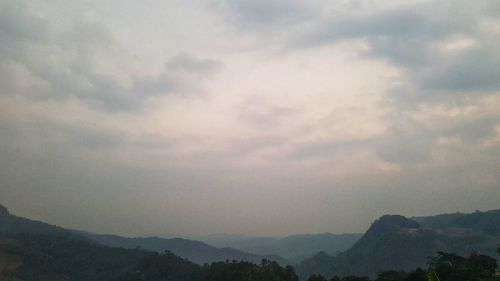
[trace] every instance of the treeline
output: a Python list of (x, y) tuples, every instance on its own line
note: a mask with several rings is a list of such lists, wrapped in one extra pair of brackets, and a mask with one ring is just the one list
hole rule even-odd
[[(427, 270), (420, 268), (410, 271), (400, 271), (392, 270), (379, 273), (374, 281), (500, 281), (500, 277), (494, 275), (498, 267), (496, 260), (491, 257), (477, 253), (473, 253), (467, 258), (455, 254), (442, 252), (438, 252), (436, 256), (429, 257), (428, 266)], [(308, 281), (369, 281), (368, 277), (351, 276), (343, 277), (334, 276), (328, 279), (321, 275), (313, 275), (308, 278)], [(500, 247), (496, 250), (500, 253)]]
[(267, 281), (298, 281), (299, 279), (293, 267), (288, 265), (289, 266), (282, 267), (277, 263), (273, 261), (270, 261), (263, 259), (260, 265), (247, 262), (239, 262), (235, 261), (229, 262), (218, 262), (207, 265), (204, 266), (204, 281), (260, 281), (258, 280)]

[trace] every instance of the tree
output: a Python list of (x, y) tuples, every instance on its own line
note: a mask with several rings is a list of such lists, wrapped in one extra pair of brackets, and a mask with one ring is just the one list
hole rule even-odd
[(388, 271), (380, 273), (379, 272), (377, 279), (374, 281), (397, 281), (406, 280), (409, 274), (403, 271), (399, 271), (391, 270), (392, 271)]
[(314, 274), (310, 276), (307, 281), (327, 281), (327, 280), (324, 276), (320, 275), (316, 275)]
[(437, 257), (431, 257), (429, 262), (430, 270), (434, 271), (439, 277), (441, 281), (480, 281), (492, 279), (492, 277), (498, 267), (496, 260), (488, 256), (482, 255), (478, 253), (473, 253), (467, 258), (462, 257), (454, 254), (439, 252)]
[(330, 281), (341, 281), (341, 279), (336, 275), (334, 276), (333, 277), (328, 280)]
[(425, 271), (419, 267), (415, 270), (409, 273), (409, 274), (405, 280), (406, 281), (425, 281), (427, 280), (427, 276), (426, 271)]
[(342, 278), (341, 281), (369, 281), (369, 278), (364, 276), (346, 276)]

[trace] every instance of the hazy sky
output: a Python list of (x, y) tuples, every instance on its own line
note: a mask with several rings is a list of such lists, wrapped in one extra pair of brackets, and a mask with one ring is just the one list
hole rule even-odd
[(119, 234), (173, 233), (179, 235), (198, 235), (223, 232), (268, 235), (313, 232), (363, 232), (376, 217), (386, 213), (416, 215), (500, 208), (500, 2), (496, 0), (389, 1), (303, 0), (177, 0), (173, 1), (89, 0), (75, 1), (59, 0), (0, 0), (0, 202), (17, 214), (67, 227)]

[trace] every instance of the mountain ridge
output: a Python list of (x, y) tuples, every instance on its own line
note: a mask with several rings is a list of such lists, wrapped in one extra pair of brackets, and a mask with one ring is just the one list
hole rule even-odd
[(272, 260), (284, 265), (290, 263), (285, 259), (276, 255), (271, 255), (263, 256), (247, 253), (236, 249), (228, 248), (217, 248), (200, 241), (192, 240), (181, 238), (172, 238), (168, 239), (155, 237), (141, 237), (131, 238), (108, 234), (95, 234), (90, 232), (67, 229), (54, 225), (43, 222), (15, 216), (9, 212), (6, 207), (0, 205), (0, 233), (26, 233), (67, 237), (89, 241), (112, 247), (118, 247), (130, 249), (134, 249), (139, 248), (151, 251), (162, 252), (167, 251), (196, 263), (201, 264), (229, 260), (247, 261), (249, 262), (258, 263), (263, 259), (267, 259)]
[(380, 272), (390, 270), (412, 270), (426, 265), (427, 258), (439, 251), (468, 255), (473, 252), (481, 252), (494, 257), (496, 248), (500, 245), (500, 236), (497, 231), (500, 218), (500, 210), (492, 210), (484, 212), (477, 212), (469, 214), (449, 215), (441, 215), (425, 217), (418, 217), (418, 221), (398, 215), (385, 215), (374, 221), (370, 227), (360, 239), (349, 249), (341, 253), (335, 257), (322, 253), (298, 263), (297, 268), (299, 275), (303, 277), (313, 274), (321, 274), (325, 276), (358, 274), (373, 277)]
[(208, 244), (218, 247), (225, 246), (238, 249), (247, 252), (261, 255), (270, 254), (278, 255), (296, 262), (312, 256), (320, 251), (324, 251), (331, 255), (335, 255), (351, 247), (362, 235), (358, 233), (350, 233), (336, 234), (325, 232), (324, 233), (306, 234), (297, 234), (281, 237), (255, 237), (239, 235), (230, 235), (226, 234), (218, 235), (213, 235), (200, 239)]

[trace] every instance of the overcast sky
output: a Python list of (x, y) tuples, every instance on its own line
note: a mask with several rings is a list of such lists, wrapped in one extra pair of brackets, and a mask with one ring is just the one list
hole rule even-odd
[(388, 1), (307, 0), (206, 0), (140, 1), (124, 0), (40, 1), (0, 0), (0, 202), (16, 214), (72, 228), (127, 235), (166, 233), (188, 236), (216, 233), (243, 233), (253, 235), (279, 235), (330, 231), (335, 233), (364, 231), (381, 214), (425, 215), (446, 212), (500, 209), (500, 2), (496, 0)]

